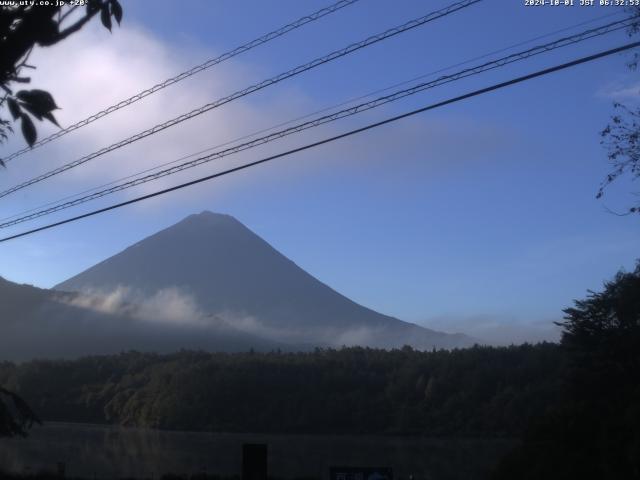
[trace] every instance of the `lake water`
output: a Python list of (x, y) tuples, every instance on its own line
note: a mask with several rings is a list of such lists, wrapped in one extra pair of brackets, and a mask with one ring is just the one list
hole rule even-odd
[(269, 476), (285, 478), (308, 477), (327, 479), (330, 465), (392, 467), (396, 478), (406, 479), (411, 475), (417, 480), (466, 480), (481, 479), (489, 468), (514, 445), (514, 441), (466, 439), (443, 440), (414, 437), (378, 436), (285, 435), (176, 432), (131, 428), (76, 424), (48, 423), (41, 427), (35, 427), (28, 438), (6, 439), (0, 440), (0, 470), (22, 473), (33, 473), (43, 470), (54, 470), (58, 462), (65, 462), (67, 476), (79, 476), (89, 478), (117, 478), (121, 477), (156, 478), (165, 473), (190, 474), (203, 472), (228, 476), (241, 474), (241, 452), (243, 443), (267, 443)]

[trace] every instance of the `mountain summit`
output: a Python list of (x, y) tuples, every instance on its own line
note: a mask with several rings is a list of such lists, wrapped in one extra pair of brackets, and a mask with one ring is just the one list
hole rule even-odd
[(178, 223), (147, 238), (56, 286), (56, 290), (109, 293), (117, 289), (126, 289), (147, 297), (166, 291), (178, 292), (194, 302), (199, 312), (222, 318), (235, 328), (272, 340), (299, 344), (340, 346), (357, 344), (379, 347), (399, 347), (406, 344), (419, 348), (467, 346), (471, 341), (468, 337), (437, 332), (384, 315), (357, 304), (310, 275), (276, 250), (232, 216), (205, 211), (187, 217)]

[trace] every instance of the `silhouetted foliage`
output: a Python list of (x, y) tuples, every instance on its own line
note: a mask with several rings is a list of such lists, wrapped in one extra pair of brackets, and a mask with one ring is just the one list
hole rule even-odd
[(550, 413), (537, 419), (530, 424), (523, 446), (505, 460), (495, 478), (519, 478), (524, 479), (555, 478), (640, 479), (640, 262), (633, 273), (621, 272), (598, 293), (590, 292), (586, 300), (575, 301), (575, 307), (566, 310), (562, 347), (566, 352), (569, 363), (563, 385), (561, 400)]
[(41, 423), (28, 405), (19, 396), (12, 392), (0, 387), (0, 437), (7, 436), (26, 435), (26, 430), (32, 426), (34, 422)]
[[(608, 150), (608, 159), (612, 166), (612, 171), (608, 174), (598, 190), (596, 197), (601, 198), (604, 194), (605, 188), (618, 178), (627, 173), (635, 180), (640, 176), (640, 125), (639, 121), (640, 115), (640, 108), (626, 106), (618, 102), (614, 102), (614, 113), (609, 124), (601, 131), (601, 144)], [(633, 22), (627, 29), (628, 36), (636, 36), (640, 31), (640, 20)], [(636, 71), (640, 58), (636, 50), (627, 65), (632, 70)], [(636, 6), (625, 9), (629, 14), (640, 19), (640, 7)], [(629, 213), (640, 213), (640, 205), (629, 206)]]
[(337, 350), (318, 350), (308, 353), (210, 353), (185, 351), (168, 355), (146, 354), (132, 352), (119, 355), (89, 357), (72, 361), (33, 361), (18, 365), (0, 363), (0, 379), (26, 398), (45, 420), (119, 424), (180, 430), (290, 433), (393, 433), (454, 436), (509, 437), (521, 434), (529, 420), (544, 413), (548, 405), (555, 403), (564, 364), (563, 356), (557, 344), (540, 344), (500, 348), (482, 347), (450, 351), (420, 352), (407, 347), (390, 351), (354, 347)]
[[(58, 108), (53, 98), (48, 92), (39, 89), (14, 91), (13, 84), (30, 83), (30, 78), (21, 74), (24, 68), (35, 68), (27, 63), (30, 54), (35, 46), (48, 47), (56, 44), (78, 31), (98, 13), (104, 27), (110, 30), (112, 16), (119, 24), (122, 18), (122, 9), (117, 0), (88, 0), (83, 15), (74, 17), (72, 13), (81, 7), (56, 5), (55, 2), (46, 2), (50, 5), (41, 5), (29, 2), (15, 2), (15, 5), (0, 5), (0, 86), (6, 94), (0, 100), (0, 106), (6, 103), (7, 108), (14, 121), (20, 121), (22, 134), (29, 145), (33, 145), (37, 139), (37, 133), (33, 118), (41, 121), (45, 119), (57, 125), (52, 112)], [(0, 117), (0, 143), (8, 138), (7, 134), (14, 131), (9, 120)], [(75, 20), (69, 24), (65, 21), (71, 18)]]
[[(611, 122), (601, 133), (602, 139), (601, 143), (608, 149), (608, 158), (613, 168), (602, 184), (597, 194), (597, 198), (601, 198), (604, 194), (604, 189), (615, 180), (624, 174), (629, 173), (634, 180), (640, 177), (640, 107), (631, 108), (616, 101), (614, 108), (616, 112), (611, 118)], [(640, 206), (635, 205), (628, 208), (630, 213), (640, 212)]]

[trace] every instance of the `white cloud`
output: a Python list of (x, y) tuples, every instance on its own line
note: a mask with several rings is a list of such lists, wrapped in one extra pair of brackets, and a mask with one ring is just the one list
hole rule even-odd
[(199, 308), (194, 298), (176, 287), (159, 290), (152, 295), (146, 296), (126, 286), (120, 286), (111, 291), (89, 290), (72, 297), (62, 297), (61, 301), (77, 307), (115, 316), (126, 316), (137, 320), (182, 325), (207, 325), (212, 323), (212, 317), (205, 315)]
[[(61, 45), (36, 51), (30, 61), (38, 67), (33, 73), (30, 87), (50, 90), (61, 109), (54, 113), (62, 126), (69, 125), (220, 53), (209, 51), (196, 51), (168, 44), (135, 26), (115, 30), (112, 35), (99, 25), (92, 25)], [(289, 110), (263, 112), (244, 101), (236, 101), (111, 153), (105, 155), (38, 185), (38, 195), (35, 199), (30, 189), (8, 198), (1, 213), (10, 213), (31, 203), (36, 204), (128, 175), (229, 140), (280, 120)], [(3, 176), (3, 184), (15, 184), (137, 133), (231, 93), (257, 80), (250, 67), (232, 60), (197, 75), (146, 98), (131, 106), (118, 111), (12, 162)], [(156, 181), (137, 192), (156, 190), (160, 185), (175, 184), (175, 178)], [(12, 151), (23, 146), (22, 138), (17, 134), (6, 149)], [(40, 138), (54, 131), (55, 127), (45, 124), (38, 124)], [(300, 99), (296, 97), (294, 104), (301, 105)]]
[(336, 327), (314, 326), (302, 325), (298, 327), (287, 326), (281, 327), (264, 323), (257, 317), (236, 312), (219, 312), (214, 316), (229, 328), (237, 330), (271, 340), (294, 344), (304, 344), (323, 345), (335, 347), (380, 344), (380, 338), (384, 338), (385, 330), (381, 327), (360, 326), (346, 329)]
[(617, 80), (609, 83), (600, 89), (597, 96), (617, 101), (640, 100), (640, 82), (632, 80)]
[(237, 331), (280, 342), (295, 344), (312, 343), (318, 345), (328, 345), (336, 347), (373, 344), (384, 331), (380, 328), (372, 328), (364, 326), (346, 329), (302, 325), (296, 328), (291, 326), (281, 327), (264, 323), (259, 318), (239, 312), (227, 311), (206, 314), (199, 306), (193, 296), (177, 287), (162, 289), (150, 295), (146, 295), (135, 289), (123, 285), (111, 290), (88, 289), (71, 296), (67, 294), (59, 296), (59, 302), (97, 313), (138, 321), (180, 326), (192, 326), (219, 331)]

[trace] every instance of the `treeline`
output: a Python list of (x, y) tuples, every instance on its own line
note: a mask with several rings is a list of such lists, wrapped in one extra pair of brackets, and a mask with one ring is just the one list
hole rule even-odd
[(500, 348), (478, 347), (463, 350), (422, 352), (410, 348), (388, 351), (364, 348), (318, 350), (310, 353), (212, 353), (185, 351), (167, 355), (131, 352), (112, 356), (94, 356), (71, 361), (39, 360), (18, 365), (10, 363), (0, 363), (0, 384), (20, 394), (44, 420), (116, 424), (178, 430), (289, 433), (395, 433), (437, 436), (521, 436), (532, 419), (542, 415), (557, 402), (567, 363), (562, 349), (556, 344), (544, 343)]

